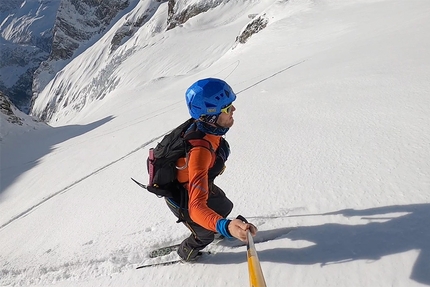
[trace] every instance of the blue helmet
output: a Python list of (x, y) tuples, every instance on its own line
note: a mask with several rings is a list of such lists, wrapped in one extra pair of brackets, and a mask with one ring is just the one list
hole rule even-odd
[(203, 79), (196, 82), (187, 89), (185, 96), (190, 115), (195, 119), (199, 119), (201, 116), (208, 115), (217, 115), (221, 113), (221, 109), (231, 104), (236, 99), (236, 95), (228, 84), (223, 80), (212, 78), (206, 78), (208, 79)]

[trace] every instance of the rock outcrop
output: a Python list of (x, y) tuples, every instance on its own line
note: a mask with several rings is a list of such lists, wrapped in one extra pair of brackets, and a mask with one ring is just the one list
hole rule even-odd
[(6, 120), (10, 123), (19, 125), (23, 125), (23, 119), (17, 116), (15, 113), (16, 108), (14, 108), (14, 105), (4, 93), (0, 91), (0, 112)]
[(257, 17), (250, 22), (236, 39), (236, 42), (241, 44), (245, 44), (250, 37), (255, 34), (267, 27), (268, 21), (264, 14), (262, 15)]

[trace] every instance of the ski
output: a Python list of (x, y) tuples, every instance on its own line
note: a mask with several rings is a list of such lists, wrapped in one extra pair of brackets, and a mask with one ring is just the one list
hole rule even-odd
[[(254, 239), (254, 244), (266, 242), (277, 239), (297, 229), (297, 227), (291, 227), (289, 228), (283, 228), (282, 230), (274, 231), (265, 231), (269, 233), (267, 234), (261, 232), (261, 236), (259, 233)], [(169, 255), (173, 252), (178, 250), (181, 244), (172, 244), (170, 245), (161, 247), (154, 249), (149, 252), (149, 258), (153, 259), (156, 258)], [(246, 246), (246, 243), (236, 240), (226, 239), (222, 236), (217, 236), (211, 244), (233, 249), (241, 247)], [(174, 259), (172, 260), (152, 263), (148, 263), (140, 265), (135, 269), (140, 269), (150, 267), (162, 266), (166, 266), (173, 265), (179, 263), (189, 263), (184, 261), (181, 259)], [(212, 250), (210, 251), (204, 251), (203, 254), (215, 254), (217, 251)], [(199, 261), (195, 262), (198, 263)]]
[[(229, 248), (236, 248), (246, 246), (246, 243), (240, 241), (235, 239), (226, 239), (222, 236), (217, 236), (211, 244), (212, 245), (220, 245)], [(149, 252), (149, 258), (154, 258), (164, 256), (178, 250), (180, 243), (179, 244), (175, 244), (164, 246), (154, 249)], [(296, 229), (295, 227), (291, 227), (286, 230), (279, 235), (271, 237), (272, 236), (266, 237), (261, 237), (257, 236), (254, 240), (255, 244), (261, 243), (276, 239), (287, 234)]]
[(214, 254), (213, 252), (209, 251), (200, 251), (198, 257), (195, 259), (191, 261), (185, 261), (181, 259), (177, 259), (166, 261), (151, 263), (143, 264), (135, 268), (137, 269), (148, 268), (146, 267), (166, 266), (173, 265), (179, 263), (187, 263), (189, 264), (200, 263), (204, 262), (205, 257), (208, 255)]
[(166, 266), (173, 265), (178, 263), (182, 263), (184, 261), (181, 259), (176, 259), (178, 260), (174, 260), (162, 262), (152, 263), (140, 265), (141, 266), (136, 267), (136, 269), (140, 269), (150, 267), (162, 266)]

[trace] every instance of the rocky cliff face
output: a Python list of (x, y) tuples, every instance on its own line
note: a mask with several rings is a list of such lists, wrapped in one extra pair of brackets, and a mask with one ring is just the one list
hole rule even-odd
[(101, 36), (113, 19), (130, 4), (129, 0), (53, 0), (35, 1), (13, 0), (4, 0), (0, 6), (0, 46), (0, 90), (9, 96), (12, 102), (22, 111), (29, 112), (31, 98), (35, 98), (46, 85), (55, 75), (59, 71), (79, 53), (78, 49), (86, 45), (95, 36)]
[(98, 0), (62, 0), (60, 5), (58, 11), (53, 30), (52, 49), (48, 58), (40, 64), (39, 68), (35, 71), (32, 89), (34, 99), (54, 77), (56, 73), (74, 58), (78, 52), (78, 49), (86, 44), (95, 36), (101, 37), (111, 23), (112, 19), (118, 15), (118, 13), (128, 7), (130, 3), (129, 0), (112, 0), (108, 1)]
[(220, 4), (229, 2), (231, 0), (216, 0), (196, 1), (192, 2), (188, 1), (172, 0), (168, 0), (168, 9), (167, 30), (172, 29), (179, 25), (184, 24), (188, 20), (193, 17), (210, 10), (220, 5)]
[[(129, 17), (125, 23), (117, 29), (114, 36), (111, 41), (110, 49), (110, 53), (114, 52), (119, 46), (131, 37), (144, 25), (152, 18), (154, 14), (162, 3), (167, 2), (167, 0), (152, 0), (153, 3), (146, 8), (143, 13), (137, 13), (136, 17)], [(157, 33), (161, 32), (160, 30), (156, 31)]]
[(7, 94), (19, 109), (28, 112), (30, 100), (32, 96), (31, 90), (33, 78), (33, 74), (43, 60), (47, 59), (51, 49), (52, 37), (52, 28), (55, 20), (55, 16), (59, 1), (34, 1), (12, 0), (3, 0), (0, 6), (0, 43), (1, 47), (0, 52), (0, 90)]

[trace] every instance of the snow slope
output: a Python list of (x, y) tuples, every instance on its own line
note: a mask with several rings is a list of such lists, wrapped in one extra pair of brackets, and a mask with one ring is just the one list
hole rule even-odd
[[(187, 229), (177, 224), (163, 201), (137, 187), (129, 177), (147, 181), (145, 162), (148, 148), (154, 146), (159, 138), (188, 117), (182, 93), (195, 79), (210, 76), (226, 79), (237, 93), (235, 124), (227, 135), (232, 151), (226, 171), (217, 181), (235, 204), (232, 215), (242, 214), (259, 227), (257, 250), (268, 286), (430, 286), (430, 108), (430, 37), (430, 2), (423, 0), (382, 0), (310, 1), (231, 1), (192, 19), (163, 38), (151, 40), (150, 48), (141, 49), (147, 34), (137, 33), (125, 44), (136, 48), (134, 53), (123, 59), (111, 72), (118, 81), (117, 85), (101, 99), (87, 102), (79, 112), (66, 109), (56, 115), (51, 127), (5, 138), (1, 143), (0, 234), (0, 286), (247, 286), (248, 278), (245, 247), (231, 248), (232, 242), (207, 247), (216, 253), (201, 264), (172, 266), (135, 270), (138, 263), (150, 262), (148, 251), (155, 247), (179, 241), (189, 235)], [(106, 44), (102, 39), (66, 67), (56, 78), (63, 77), (76, 91), (83, 90), (92, 79), (90, 73), (80, 80), (75, 77)], [(266, 14), (270, 24), (245, 44), (235, 46), (234, 38), (249, 21), (248, 14)], [(92, 61), (95, 70), (102, 70), (106, 61)]]

